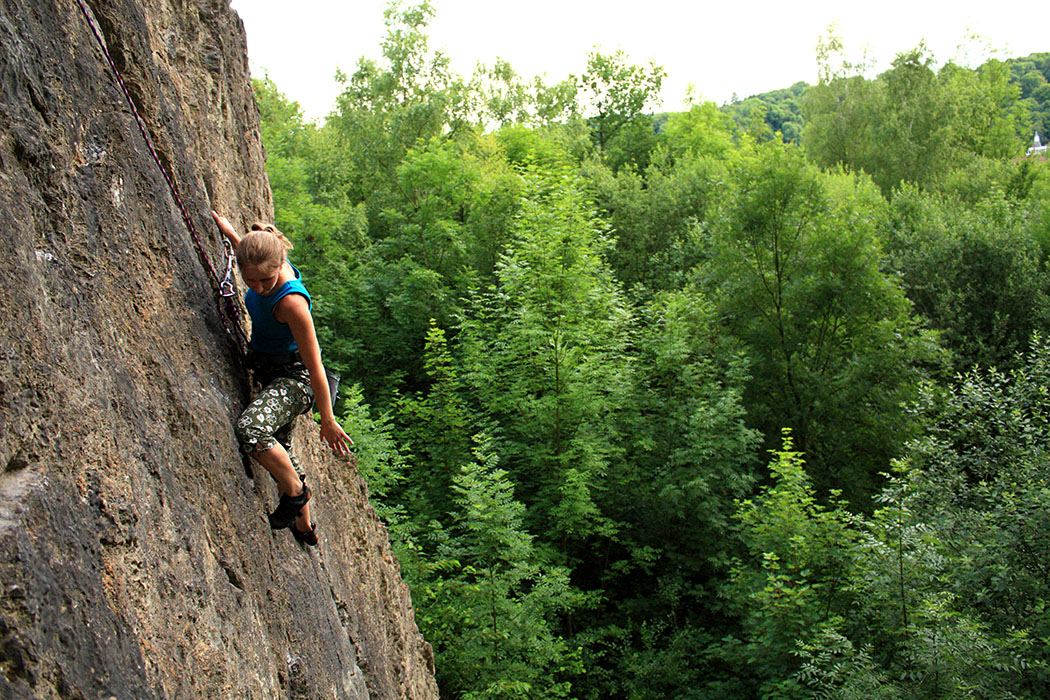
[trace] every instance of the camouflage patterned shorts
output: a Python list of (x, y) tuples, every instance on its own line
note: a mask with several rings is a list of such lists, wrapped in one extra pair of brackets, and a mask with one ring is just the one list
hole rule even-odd
[(236, 425), (236, 435), (242, 450), (249, 454), (271, 449), (280, 441), (285, 447), (298, 471), (297, 461), (292, 453), (290, 433), (282, 428), (290, 427), (294, 418), (310, 409), (313, 402), (313, 393), (307, 377), (279, 377), (270, 382), (240, 416)]

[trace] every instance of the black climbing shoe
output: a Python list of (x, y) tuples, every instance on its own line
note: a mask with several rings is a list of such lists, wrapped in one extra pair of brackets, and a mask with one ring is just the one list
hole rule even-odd
[(298, 530), (298, 529), (293, 522), (289, 527), (294, 538), (301, 544), (311, 546), (317, 546), (318, 542), (316, 531), (317, 528), (316, 523), (311, 523), (311, 529), (305, 532)]
[(277, 508), (268, 516), (271, 529), (277, 530), (289, 527), (300, 514), (303, 508), (310, 499), (310, 490), (303, 482), (303, 491), (299, 496), (293, 497), (285, 495), (281, 495)]

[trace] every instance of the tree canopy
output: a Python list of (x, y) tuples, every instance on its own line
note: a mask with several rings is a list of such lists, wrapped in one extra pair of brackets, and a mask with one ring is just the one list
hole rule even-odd
[(663, 68), (594, 50), (574, 76), (553, 85), (517, 74), (505, 60), (460, 77), (426, 36), (434, 7), (391, 4), (379, 58), (359, 61), (326, 121), (311, 125), (268, 79), (255, 84), (277, 221), (311, 290), (325, 361), (341, 369), (351, 385), (338, 408), (413, 593), (419, 626), (433, 645), (442, 697), (467, 699), (552, 698), (1039, 698), (1047, 696), (1047, 429), (1050, 172), (1045, 160), (1024, 155), (1050, 104), (1047, 53), (970, 67), (938, 62), (923, 45), (901, 54), (881, 76), (833, 60), (836, 44), (824, 44), (822, 79), (723, 105), (695, 100), (686, 111), (654, 116)]

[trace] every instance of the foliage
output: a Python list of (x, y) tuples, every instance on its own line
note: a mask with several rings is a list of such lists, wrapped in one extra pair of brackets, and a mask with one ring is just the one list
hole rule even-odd
[(1027, 208), (1008, 198), (1001, 190), (994, 189), (981, 201), (970, 205), (905, 187), (894, 197), (887, 246), (889, 264), (900, 276), (901, 283), (918, 312), (940, 331), (947, 347), (953, 351), (956, 371), (963, 371), (973, 366), (1010, 368), (1017, 354), (1025, 348), (1032, 333), (1050, 323), (1050, 281), (1044, 261), (1046, 256), (1027, 225)]
[(732, 118), (738, 128), (744, 130), (753, 129), (756, 118), (762, 120), (770, 135), (778, 134), (783, 141), (790, 143), (799, 143), (805, 123), (802, 108), (802, 98), (810, 86), (804, 82), (798, 82), (788, 88), (754, 95), (742, 100), (733, 99), (724, 109)]
[(642, 298), (652, 292), (680, 289), (689, 278), (691, 270), (703, 259), (704, 246), (695, 223), (710, 216), (722, 196), (727, 175), (725, 164), (716, 157), (695, 156), (686, 152), (675, 158), (658, 151), (655, 161), (643, 175), (626, 169), (614, 174), (606, 165), (590, 161), (583, 169), (590, 194), (615, 235), (615, 245), (608, 255), (609, 261), (624, 286)]
[(743, 650), (761, 696), (808, 697), (803, 687), (793, 678), (800, 666), (795, 650), (797, 642), (812, 642), (833, 616), (845, 612), (854, 601), (841, 593), (853, 576), (853, 564), (850, 554), (858, 539), (857, 526), (842, 502), (833, 502), (830, 508), (820, 505), (805, 470), (801, 452), (796, 451), (789, 431), (784, 432), (781, 450), (774, 451), (770, 469), (772, 484), (763, 489), (755, 501), (742, 501), (737, 515), (750, 564), (736, 563), (724, 594), (741, 618), (741, 633), (746, 641)]
[(842, 166), (869, 173), (886, 195), (905, 182), (936, 188), (948, 172), (977, 158), (1004, 158), (1019, 154), (1029, 131), (1029, 116), (1005, 65), (993, 59), (974, 72), (949, 63), (935, 72), (933, 55), (922, 45), (897, 56), (890, 69), (873, 81), (847, 67), (840, 72), (826, 68), (819, 84), (807, 90), (802, 104), (807, 124), (801, 140), (812, 160), (826, 167)]
[(1050, 507), (1046, 447), (1050, 427), (1047, 396), (1050, 367), (1050, 349), (1044, 339), (1036, 336), (1029, 350), (1010, 374), (994, 370), (974, 370), (961, 377), (946, 396), (929, 406), (939, 418), (927, 437), (915, 443), (909, 454), (923, 517), (936, 524), (954, 554), (951, 578), (954, 594), (999, 637), (1007, 639), (1029, 629), (1030, 648), (1023, 648), (1010, 667), (1020, 671), (1025, 682), (1014, 686), (1036, 697), (1047, 683), (1047, 581), (1045, 565), (1050, 545), (1046, 525)]
[(699, 271), (709, 289), (726, 332), (739, 341), (750, 356), (753, 375), (745, 399), (753, 423), (770, 439), (782, 425), (791, 428), (813, 467), (819, 489), (840, 488), (860, 507), (874, 490), (876, 475), (915, 427), (901, 407), (915, 392), (922, 362), (933, 360), (930, 343), (909, 318), (907, 302), (898, 286), (880, 271), (878, 223), (886, 213), (880, 196), (865, 179), (842, 174), (824, 175), (808, 164), (797, 150), (774, 141), (761, 145), (752, 157), (741, 160), (734, 177), (738, 193), (707, 223), (710, 251)]
[[(718, 341), (712, 306), (694, 289), (661, 294), (643, 308), (645, 323), (640, 325), (637, 338), (636, 394), (637, 414), (630, 419), (632, 441), (629, 478), (618, 491), (626, 508), (636, 509), (639, 502), (647, 504), (645, 512), (622, 516), (623, 521), (634, 523), (645, 545), (662, 549), (681, 566), (700, 567), (711, 542), (727, 536), (733, 500), (749, 493), (755, 476), (749, 468), (759, 435), (746, 427), (742, 393), (748, 377), (746, 362), (741, 354), (734, 355)], [(678, 538), (675, 548), (666, 547), (667, 541)]]
[(673, 114), (668, 119), (664, 131), (668, 149), (672, 155), (708, 156), (718, 158), (725, 158), (735, 145), (735, 130), (729, 117), (710, 102), (691, 105), (689, 112)]
[(363, 401), (362, 392), (358, 384), (341, 386), (339, 406), (340, 421), (347, 434), (353, 436), (357, 470), (368, 483), (372, 494), (376, 499), (377, 512), (388, 522), (394, 535), (395, 547), (409, 532), (400, 527), (406, 516), (405, 510), (390, 496), (400, 488), (405, 478), (406, 461), (398, 446), (393, 427), (385, 417), (373, 418), (369, 406)]
[[(797, 453), (788, 439), (770, 467), (775, 482), (753, 502), (743, 502), (738, 516), (751, 559), (737, 566), (724, 593), (733, 605), (743, 606), (743, 647), (761, 696), (843, 698), (928, 698), (1013, 697), (1029, 663), (1027, 634), (1011, 629), (997, 631), (950, 583), (957, 578), (956, 567), (969, 565), (940, 526), (944, 520), (924, 510), (925, 479), (900, 462), (893, 478), (878, 499), (881, 505), (870, 518), (849, 515), (841, 502), (826, 508), (817, 504)], [(991, 534), (979, 533), (982, 543)]]
[(424, 365), (431, 384), (427, 392), (399, 398), (396, 404), (399, 427), (398, 435), (402, 453), (408, 455), (414, 466), (412, 479), (396, 499), (418, 513), (436, 514), (441, 521), (447, 520), (444, 514), (451, 512), (453, 495), (452, 480), (460, 466), (469, 462), (472, 456), (477, 419), (465, 401), (463, 383), (448, 346), (444, 330), (432, 325), (428, 333)]
[(1032, 127), (1035, 132), (1040, 134), (1045, 138), (1050, 137), (1050, 77), (1050, 53), (1043, 52), (1032, 54), (1026, 57), (1011, 59), (1005, 62), (1009, 68), (1012, 81), (1020, 87), (1020, 98), (1032, 117)]
[(624, 356), (630, 314), (601, 256), (606, 240), (568, 172), (531, 170), (525, 173), (527, 191), (514, 230), (514, 241), (497, 267), (497, 283), (481, 296), (463, 330), (471, 382), (489, 419), (500, 426), (500, 448), (505, 464), (520, 486), (520, 493), (530, 506), (530, 525), (570, 550), (591, 535), (610, 531), (613, 526), (601, 514), (595, 501), (615, 445), (615, 413), (630, 372)]
[(395, 178), (396, 168), (410, 147), (444, 134), (446, 127), (453, 133), (470, 125), (466, 119), (470, 106), (463, 82), (450, 71), (447, 57), (440, 52), (431, 52), (424, 29), (433, 15), (433, 8), (426, 2), (406, 9), (393, 2), (385, 12), (387, 32), (382, 44), (382, 62), (360, 59), (356, 71), (346, 79), (345, 86), (328, 121), (345, 146), (356, 175), (356, 196), (365, 196), (374, 189)]
[(439, 668), (438, 678), (446, 696), (476, 700), (492, 700), (508, 698), (558, 698), (567, 697), (571, 684), (558, 678), (575, 669), (575, 654), (554, 627), (558, 616), (581, 602), (568, 585), (568, 571), (547, 564), (523, 528), (524, 506), (516, 500), (506, 472), (497, 468), (487, 440), (480, 437), (472, 461), (463, 465), (453, 479), (454, 509), (453, 522), (447, 531), (430, 535), (440, 541), (422, 581), (417, 582), (422, 627), (440, 657), (448, 661)]
[(666, 71), (652, 63), (646, 67), (628, 64), (625, 53), (619, 50), (610, 55), (593, 52), (588, 55), (587, 68), (579, 80), (582, 90), (595, 114), (591, 119), (593, 140), (601, 153), (608, 155), (615, 170), (626, 164), (631, 164), (636, 168), (645, 168), (648, 149), (643, 141), (641, 149), (636, 147), (640, 140), (655, 134), (651, 118), (642, 114), (645, 107), (654, 101), (660, 89)]
[[(649, 116), (664, 72), (616, 54), (591, 53), (584, 69), (555, 85), (520, 76), (504, 61), (460, 78), (425, 34), (435, 10), (391, 4), (380, 58), (360, 61), (325, 124), (313, 125), (267, 79), (255, 82), (278, 224), (296, 243), (292, 255), (311, 288), (326, 363), (339, 367), (351, 386), (338, 408), (412, 591), (420, 627), (434, 647), (442, 694), (451, 698), (901, 698), (1045, 698), (1050, 651), (1048, 404), (1050, 349), (1034, 334), (1046, 325), (1050, 239), (1050, 170), (1039, 158), (1018, 158), (1045, 111), (1045, 54), (968, 69), (937, 63), (921, 45), (873, 79), (863, 64), (833, 63), (841, 45), (834, 37), (820, 44), (821, 80), (718, 107), (699, 101), (683, 113)], [(762, 446), (772, 451), (767, 470), (756, 459)]]
[(557, 120), (576, 117), (578, 88), (574, 76), (569, 76), (565, 81), (547, 86), (539, 76), (529, 81), (517, 75), (508, 62), (497, 60), (491, 70), (480, 66), (477, 72), (482, 78), (481, 97), (483, 118), (493, 121), (497, 125), (503, 127), (516, 123), (531, 123), (539, 125), (549, 125)]
[(633, 393), (623, 404), (631, 409), (624, 417), (625, 453), (607, 477), (611, 486), (602, 504), (620, 526), (614, 538), (588, 559), (579, 580), (601, 588), (609, 602), (591, 613), (584, 645), (591, 689), (596, 677), (616, 678), (627, 697), (664, 698), (684, 687), (698, 686), (711, 669), (697, 658), (715, 640), (707, 629), (706, 611), (719, 604), (709, 583), (724, 570), (735, 499), (748, 495), (755, 481), (753, 454), (759, 436), (746, 427), (741, 395), (747, 369), (741, 356), (727, 356), (719, 341), (710, 306), (694, 289), (660, 294), (645, 306), (639, 318)]

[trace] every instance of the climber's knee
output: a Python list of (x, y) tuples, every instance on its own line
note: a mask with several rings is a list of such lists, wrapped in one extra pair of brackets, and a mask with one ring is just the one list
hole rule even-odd
[(271, 449), (277, 444), (272, 427), (265, 422), (265, 417), (246, 410), (237, 422), (235, 432), (241, 450), (247, 454), (251, 454)]

